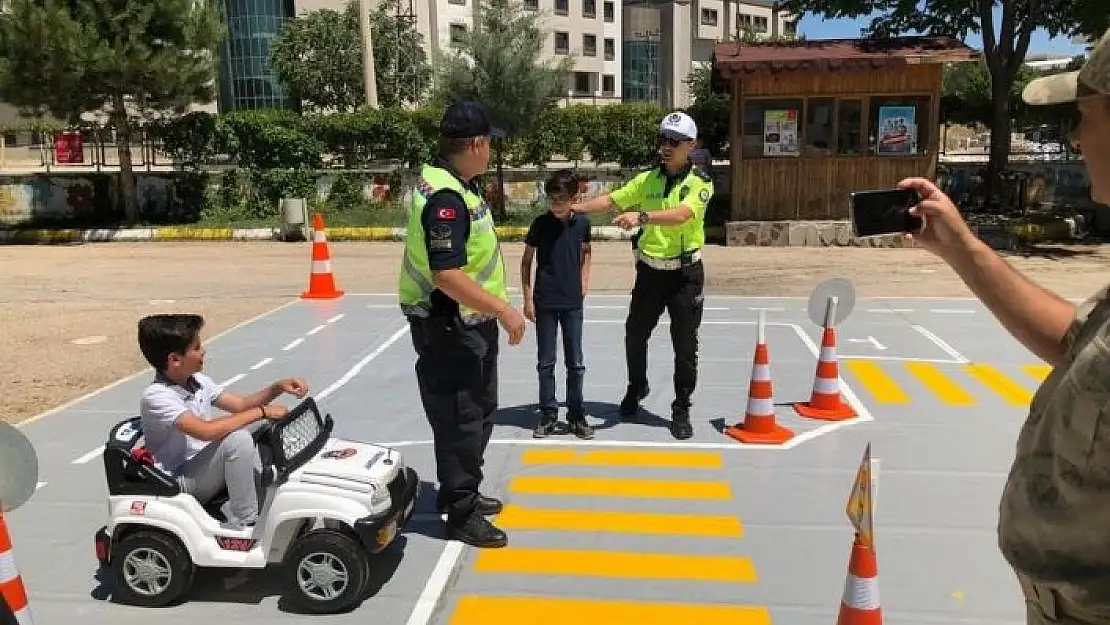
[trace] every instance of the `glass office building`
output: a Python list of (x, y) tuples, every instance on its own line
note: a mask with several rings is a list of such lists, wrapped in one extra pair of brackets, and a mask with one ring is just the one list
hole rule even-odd
[(227, 35), (220, 49), (219, 78), (219, 108), (221, 113), (237, 109), (290, 108), (294, 106), (292, 99), (269, 68), (270, 42), (276, 38), (283, 21), (294, 16), (294, 0), (224, 0), (224, 7)]
[(662, 71), (660, 10), (646, 3), (630, 0), (624, 3), (622, 19), (624, 32), (622, 40), (622, 100), (632, 102), (658, 102), (660, 97), (660, 84)]

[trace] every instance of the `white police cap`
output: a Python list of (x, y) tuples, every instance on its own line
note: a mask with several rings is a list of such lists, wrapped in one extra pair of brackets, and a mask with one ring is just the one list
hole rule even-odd
[(693, 119), (685, 113), (681, 112), (673, 112), (665, 116), (660, 126), (660, 134), (672, 138), (682, 140), (693, 140), (697, 138), (697, 126)]

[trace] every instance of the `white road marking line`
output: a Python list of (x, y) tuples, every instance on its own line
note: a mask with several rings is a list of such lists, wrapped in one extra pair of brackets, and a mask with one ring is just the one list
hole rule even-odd
[(103, 452), (105, 446), (98, 446), (98, 447), (90, 451), (78, 458), (72, 461), (71, 464), (85, 464), (97, 457)]
[(879, 350), (885, 350), (888, 348), (879, 342), (875, 337), (869, 335), (866, 339), (849, 338), (848, 341), (855, 343), (870, 343), (874, 347)]
[(874, 355), (854, 355), (838, 354), (838, 358), (842, 360), (853, 359), (859, 359), (881, 361), (917, 362), (939, 364), (963, 364), (967, 362), (966, 360), (950, 359), (909, 357)]
[(970, 362), (967, 358), (939, 337), (923, 327), (918, 325), (911, 326), (917, 331), (930, 340), (940, 348), (962, 364)]
[(281, 349), (284, 351), (288, 351), (298, 346), (304, 341), (304, 337), (300, 337), (295, 339)]
[(397, 304), (368, 304), (365, 308), (374, 309), (389, 309), (398, 308)]
[(781, 307), (748, 307), (748, 310), (755, 311), (759, 311), (761, 310), (769, 312), (783, 312), (786, 310)]
[(457, 541), (448, 541), (434, 568), (411, 613), (405, 625), (425, 625), (429, 623), (461, 554), (464, 545)]
[(940, 314), (973, 314), (977, 312), (977, 311), (969, 309), (930, 309), (930, 312)]
[(306, 336), (311, 336), (323, 330), (327, 326), (323, 325), (319, 325), (314, 328), (306, 333)]
[(328, 319), (326, 323), (331, 324), (336, 322), (343, 318), (345, 315), (345, 313), (340, 313)]
[(315, 396), (316, 401), (322, 400), (343, 386), (360, 373), (365, 366), (380, 355), (409, 331), (409, 325), (405, 324), (388, 339), (372, 352), (358, 362), (338, 380)]
[(268, 357), (263, 359), (254, 365), (249, 368), (252, 370), (256, 370), (268, 364), (273, 361), (273, 357)]
[(48, 485), (48, 482), (42, 481), (38, 481), (36, 485), (36, 491)]
[(883, 314), (906, 313), (910, 313), (915, 312), (913, 309), (899, 308), (897, 309), (869, 309), (865, 312), (872, 313)]
[(225, 388), (241, 380), (247, 376), (244, 374), (238, 374), (219, 384), (220, 387)]
[[(150, 375), (149, 367), (133, 373), (102, 387), (17, 423), (14, 427), (21, 428), (51, 415), (59, 413), (115, 387), (134, 379), (141, 375)], [(214, 341), (263, 318), (301, 301), (297, 298), (291, 300), (268, 311), (262, 313), (233, 326), (207, 339), (206, 343), (210, 344)]]

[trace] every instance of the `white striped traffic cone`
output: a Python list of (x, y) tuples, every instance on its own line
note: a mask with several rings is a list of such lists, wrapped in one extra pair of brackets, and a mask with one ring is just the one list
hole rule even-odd
[(853, 543), (846, 580), (837, 621), (837, 625), (883, 625), (876, 558), (873, 551), (862, 542), (857, 534)]
[(834, 325), (836, 303), (834, 298), (830, 298), (811, 397), (808, 402), (795, 404), (795, 412), (804, 417), (832, 421), (839, 421), (857, 416), (853, 408), (842, 400), (840, 393), (838, 360), (836, 350), (836, 331)]
[(745, 417), (742, 423), (726, 427), (723, 433), (739, 442), (751, 444), (783, 444), (795, 436), (793, 431), (777, 423), (774, 410), (773, 387), (770, 370), (770, 358), (765, 336), (765, 311), (759, 311), (758, 335), (749, 387), (749, 395)]
[(344, 295), (344, 291), (337, 289), (331, 265), (331, 260), (323, 218), (320, 213), (315, 213), (313, 219), (313, 237), (311, 270), (308, 289), (300, 295), (304, 299), (331, 299), (338, 298)]
[(0, 600), (0, 610), (7, 609), (13, 614), (18, 625), (32, 625), (33, 621), (29, 606), (28, 596), (17, 567), (10, 537), (2, 510), (0, 513)]

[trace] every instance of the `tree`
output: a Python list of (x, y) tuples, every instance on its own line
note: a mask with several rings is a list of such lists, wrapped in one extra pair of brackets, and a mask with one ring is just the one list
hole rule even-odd
[[(351, 0), (343, 12), (327, 9), (315, 10), (285, 23), (277, 39), (271, 44), (270, 63), (279, 79), (298, 95), (303, 105), (314, 110), (352, 111), (365, 103), (365, 86), (363, 68), (363, 43), (359, 22), (359, 1)], [(398, 0), (380, 0), (371, 16), (371, 38), (373, 43), (378, 104), (384, 107), (395, 107), (405, 104), (417, 104), (430, 83), (431, 71), (423, 45), (423, 39), (414, 24), (401, 22), (396, 15)]]
[[(991, 146), (987, 185), (991, 184), (1007, 163), (1010, 146), (1010, 123), (1013, 88), (1023, 65), (1033, 32), (1043, 28), (1052, 36), (1081, 34), (1096, 38), (1104, 32), (1110, 20), (1104, 0), (908, 0), (782, 0), (780, 10), (798, 14), (809, 13), (826, 18), (848, 18), (873, 17), (863, 34), (881, 38), (907, 33), (950, 35), (963, 39), (970, 33), (980, 33), (983, 40), (983, 60), (990, 77), (990, 110)], [(996, 22), (995, 7), (1001, 7), (1001, 19)]]
[(224, 34), (219, 9), (212, 0), (11, 0), (9, 12), (0, 15), (0, 99), (12, 104), (25, 116), (51, 116), (76, 125), (85, 113), (105, 114), (116, 133), (121, 173), (120, 190), (127, 219), (135, 219), (139, 213), (130, 150), (131, 127), (135, 117), (151, 118), (159, 114), (183, 112), (189, 104), (211, 102), (214, 98), (217, 48)]
[(443, 58), (434, 97), (441, 103), (467, 98), (479, 101), (486, 106), (493, 123), (503, 128), (510, 137), (528, 132), (542, 113), (557, 105), (557, 100), (565, 95), (573, 62), (569, 56), (555, 62), (542, 60), (547, 33), (540, 27), (538, 13), (523, 8), (512, 0), (486, 0), (479, 5), (475, 19), (475, 28), (464, 35), (456, 51)]

